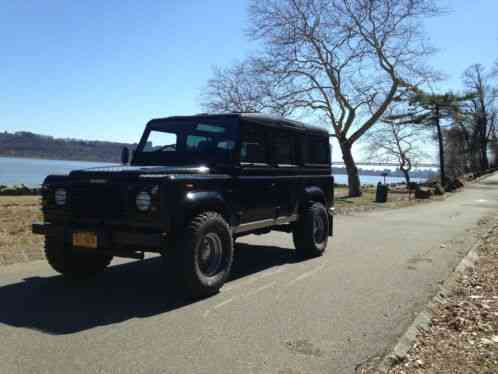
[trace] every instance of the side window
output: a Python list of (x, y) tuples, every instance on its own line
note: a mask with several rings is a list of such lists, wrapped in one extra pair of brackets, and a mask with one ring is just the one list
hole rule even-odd
[(307, 137), (306, 146), (307, 150), (306, 155), (306, 163), (315, 164), (329, 164), (330, 158), (330, 148), (329, 139), (324, 137), (314, 136), (311, 135)]
[(165, 132), (161, 131), (151, 131), (148, 137), (147, 142), (144, 147), (143, 152), (173, 151), (176, 151), (177, 145), (178, 137), (176, 133)]
[(188, 135), (186, 141), (186, 147), (187, 151), (200, 152), (210, 152), (214, 151), (217, 145), (213, 138), (207, 136), (199, 135)]
[(283, 131), (277, 131), (272, 135), (273, 155), (274, 160), (277, 164), (292, 165), (298, 164), (298, 157), (296, 144), (297, 140), (297, 136), (289, 132)]
[(258, 128), (243, 127), (241, 137), (242, 137), (241, 142), (240, 161), (244, 163), (268, 163), (268, 153), (266, 148), (265, 133), (262, 129)]

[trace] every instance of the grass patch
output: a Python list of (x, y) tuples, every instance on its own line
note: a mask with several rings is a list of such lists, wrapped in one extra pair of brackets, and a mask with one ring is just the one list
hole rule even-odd
[[(368, 188), (370, 189), (363, 189), (361, 197), (356, 197), (340, 196), (335, 198), (335, 203), (337, 207), (347, 207), (373, 204), (375, 201), (375, 190)], [(389, 200), (389, 195), (388, 198)]]
[(43, 241), (42, 237), (31, 233), (31, 225), (33, 221), (41, 220), (42, 216), (40, 208), (40, 196), (0, 196), (0, 264), (8, 264), (42, 258), (42, 251)]

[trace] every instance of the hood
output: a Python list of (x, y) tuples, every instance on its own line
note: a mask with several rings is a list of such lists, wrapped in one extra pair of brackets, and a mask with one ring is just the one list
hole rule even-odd
[(160, 175), (165, 177), (168, 176), (180, 174), (201, 174), (205, 175), (210, 173), (210, 169), (205, 166), (196, 165), (188, 166), (135, 166), (122, 165), (118, 166), (93, 167), (91, 168), (72, 171), (69, 175), (76, 178), (125, 178), (147, 176), (147, 175), (156, 176)]

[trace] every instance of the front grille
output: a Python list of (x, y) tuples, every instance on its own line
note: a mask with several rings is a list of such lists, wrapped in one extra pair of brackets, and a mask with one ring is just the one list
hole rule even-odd
[(86, 184), (82, 185), (73, 185), (70, 192), (70, 204), (73, 218), (111, 219), (118, 219), (124, 216), (126, 204), (126, 199), (123, 188), (119, 185), (111, 184)]

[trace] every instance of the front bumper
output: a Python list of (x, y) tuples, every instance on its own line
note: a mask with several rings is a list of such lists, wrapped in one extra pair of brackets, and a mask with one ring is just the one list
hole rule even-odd
[(99, 249), (112, 250), (131, 249), (129, 250), (145, 250), (155, 252), (161, 252), (166, 247), (166, 233), (154, 231), (149, 231), (142, 228), (139, 229), (131, 227), (126, 228), (103, 226), (67, 226), (57, 225), (46, 222), (42, 223), (36, 222), (32, 224), (32, 233), (48, 236), (56, 236), (60, 238), (64, 238), (64, 242), (68, 243), (72, 243), (72, 234), (75, 232), (80, 232), (84, 231), (96, 233), (98, 240), (98, 245)]

